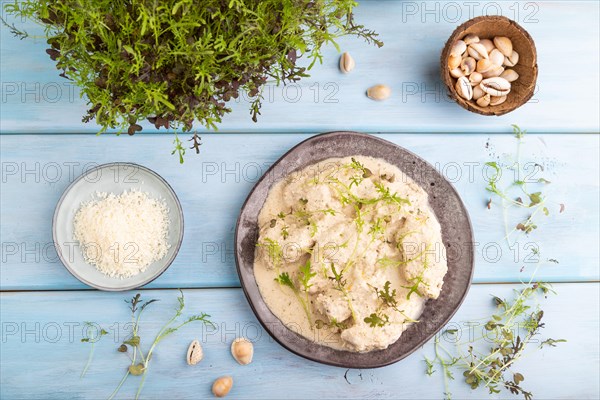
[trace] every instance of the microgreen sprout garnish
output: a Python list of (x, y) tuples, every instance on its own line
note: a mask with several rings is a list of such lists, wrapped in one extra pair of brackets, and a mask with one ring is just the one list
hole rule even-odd
[(285, 272), (283, 272), (277, 276), (276, 281), (280, 284), (288, 287), (295, 291), (296, 291), (296, 288), (289, 275), (289, 273)]
[(410, 300), (410, 298), (413, 293), (419, 296), (419, 297), (423, 297), (424, 295), (420, 290), (420, 285), (423, 285), (428, 286), (427, 282), (424, 281), (422, 276), (420, 275), (409, 279), (410, 286), (401, 286), (404, 288), (409, 290), (406, 296), (406, 300)]
[(372, 223), (368, 233), (371, 235), (373, 241), (374, 240), (378, 238), (378, 237), (383, 235), (385, 232), (384, 219), (379, 217), (380, 218), (376, 218), (374, 222)]
[(317, 275), (316, 272), (312, 272), (311, 269), (311, 263), (310, 259), (308, 260), (307, 260), (305, 264), (300, 267), (299, 277), (299, 281), (301, 284), (304, 291), (308, 293), (308, 290), (313, 286), (310, 282), (311, 279)]
[(362, 164), (354, 158), (351, 158), (351, 163), (347, 167), (353, 169), (354, 173), (350, 178), (350, 183), (348, 188), (352, 188), (353, 184), (358, 187), (361, 184), (363, 180), (372, 176), (372, 172)]
[[(296, 286), (288, 272), (282, 272), (274, 279), (281, 285), (290, 288), (301, 305), (307, 317), (310, 326), (312, 327), (312, 316), (309, 305), (310, 304), (309, 295), (309, 290), (312, 285), (310, 281), (317, 273), (311, 271), (311, 263), (309, 258), (305, 264), (301, 266), (298, 272), (298, 279), (301, 289)], [(304, 298), (301, 292), (301, 290), (304, 292)]]
[(356, 315), (349, 292), (347, 285), (347, 280), (344, 276), (344, 270), (338, 272), (333, 263), (331, 263), (330, 268), (333, 276), (329, 276), (328, 278), (333, 281), (333, 288), (341, 292), (348, 304), (351, 314), (356, 322)]
[[(156, 335), (149, 348), (146, 354), (142, 351), (142, 340), (139, 333), (139, 326), (143, 311), (151, 304), (159, 300), (153, 299), (144, 302), (138, 292), (132, 299), (126, 301), (129, 305), (131, 311), (132, 331), (128, 338), (119, 346), (118, 351), (122, 353), (127, 353), (130, 359), (130, 363), (123, 377), (118, 385), (109, 398), (109, 400), (113, 398), (119, 391), (124, 383), (130, 375), (141, 376), (139, 385), (135, 397), (138, 400), (144, 385), (152, 356), (159, 343), (169, 336), (173, 334), (186, 325), (193, 322), (202, 322), (206, 325), (215, 326), (209, 319), (210, 315), (203, 313), (197, 315), (193, 315), (183, 320), (180, 319), (185, 306), (184, 295), (180, 289), (180, 294), (177, 299), (178, 305), (173, 316), (166, 322)], [(128, 348), (133, 350), (129, 355)]]
[(289, 233), (288, 228), (290, 228), (286, 225), (283, 225), (281, 229), (281, 233), (283, 240), (285, 240), (289, 237)]
[(391, 287), (391, 281), (386, 281), (384, 285), (383, 289), (373, 288), (379, 300), (381, 301), (382, 305), (394, 310), (401, 314), (405, 319), (406, 322), (414, 323), (419, 322), (411, 318), (406, 315), (404, 311), (398, 308), (398, 302), (396, 296), (396, 288), (390, 291)]
[[(95, 346), (95, 343), (100, 340), (104, 336), (108, 334), (108, 333), (104, 328), (99, 328), (91, 322), (85, 322), (84, 325), (86, 329), (86, 336), (79, 340), (83, 343), (91, 343), (90, 348), (89, 356), (80, 376), (80, 378), (83, 378), (88, 370), (93, 358)], [(94, 336), (91, 332), (95, 332)]]
[(380, 312), (378, 313), (371, 313), (370, 316), (364, 318), (364, 322), (368, 323), (370, 327), (383, 327), (388, 324), (390, 323), (389, 318), (389, 316)]
[(266, 250), (268, 259), (273, 265), (278, 275), (279, 274), (279, 270), (283, 262), (283, 250), (281, 246), (278, 242), (274, 240), (266, 237), (262, 243), (257, 243), (257, 246)]
[(337, 319), (332, 317), (329, 322), (325, 322), (325, 321), (319, 319), (315, 321), (315, 326), (317, 329), (321, 329), (326, 326), (330, 328), (334, 328), (339, 330), (343, 330), (348, 328), (347, 324), (343, 322), (338, 322)]
[(330, 280), (334, 281), (334, 288), (339, 291), (344, 292), (345, 292), (345, 288), (347, 281), (344, 277), (342, 272), (338, 272), (335, 267), (335, 266), (332, 262), (330, 266), (333, 276), (329, 277)]
[[(102, 133), (111, 128), (132, 134), (143, 129), (138, 123), (147, 120), (157, 128), (192, 130), (195, 120), (208, 129), (214, 129), (231, 110), (227, 103), (245, 93), (250, 100), (250, 114), (256, 123), (262, 105), (264, 89), (268, 83), (283, 84), (294, 83), (307, 76), (314, 64), (323, 60), (322, 47), (330, 43), (340, 51), (336, 42), (341, 36), (354, 35), (380, 47), (383, 45), (376, 33), (355, 22), (352, 10), (357, 4), (352, 0), (330, 0), (319, 2), (308, 0), (284, 2), (274, 0), (252, 1), (204, 0), (201, 7), (191, 1), (166, 0), (158, 2), (135, 0), (124, 2), (100, 0), (77, 6), (65, 0), (26, 0), (7, 3), (3, 9), (9, 15), (34, 21), (44, 27), (44, 36), (50, 47), (47, 51), (64, 77), (78, 85), (89, 106), (83, 122), (96, 121)], [(12, 34), (22, 39), (29, 35), (4, 21)], [(177, 139), (174, 152), (182, 159), (186, 148)], [(199, 152), (199, 142), (194, 140), (192, 148)], [(308, 65), (298, 61), (306, 58)]]
[(411, 205), (409, 200), (401, 197), (396, 193), (390, 193), (390, 189), (379, 182), (375, 182), (374, 184), (376, 188), (378, 193), (380, 193), (380, 197), (376, 201), (383, 201), (387, 203), (393, 204), (397, 204), (399, 207), (403, 205)]

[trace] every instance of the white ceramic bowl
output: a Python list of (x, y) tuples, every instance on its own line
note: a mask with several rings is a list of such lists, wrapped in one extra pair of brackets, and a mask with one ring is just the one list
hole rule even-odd
[[(62, 262), (69, 272), (83, 283), (101, 290), (112, 291), (123, 291), (137, 288), (146, 284), (157, 278), (168, 268), (175, 258), (180, 248), (183, 238), (184, 229), (183, 212), (179, 201), (174, 191), (164, 179), (152, 170), (137, 164), (120, 162), (100, 165), (87, 171), (69, 185), (61, 197), (56, 207), (53, 220), (53, 238), (57, 252)], [(168, 232), (168, 241), (170, 248), (162, 259), (150, 264), (143, 272), (128, 278), (112, 278), (98, 271), (95, 267), (84, 260), (81, 248), (73, 236), (74, 227), (73, 223), (74, 217), (82, 202), (94, 199), (97, 192), (103, 192), (119, 194), (132, 189), (140, 190), (147, 193), (152, 198), (164, 200), (167, 206), (170, 222)]]

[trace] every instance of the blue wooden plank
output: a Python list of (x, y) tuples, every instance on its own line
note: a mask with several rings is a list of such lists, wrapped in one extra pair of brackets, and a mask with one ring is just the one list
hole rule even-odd
[[(343, 75), (336, 69), (339, 55), (331, 45), (325, 51), (324, 64), (314, 67), (311, 78), (284, 88), (269, 87), (259, 123), (251, 123), (247, 101), (232, 102), (233, 112), (219, 128), (224, 132), (315, 132), (337, 129), (350, 129), (374, 132), (479, 132), (484, 124), (487, 131), (502, 132), (505, 126), (516, 121), (526, 121), (531, 131), (544, 132), (595, 132), (599, 130), (599, 71), (599, 1), (559, 1), (441, 2), (421, 2), (383, 1), (361, 2), (356, 12), (357, 20), (380, 33), (385, 45), (381, 50), (353, 38), (345, 38), (340, 41), (341, 48), (348, 51), (356, 58), (357, 68), (351, 74)], [(501, 14), (516, 20), (531, 33), (537, 44), (540, 72), (536, 94), (529, 104), (508, 115), (496, 118), (477, 115), (466, 111), (449, 101), (439, 75), (439, 56), (444, 43), (457, 25), (470, 18), (483, 14)], [(45, 41), (39, 39), (19, 41), (8, 34), (6, 28), (2, 26), (0, 44), (2, 92), (0, 131), (16, 133), (50, 132), (61, 133), (97, 132), (97, 126), (80, 122), (87, 106), (74, 87), (60, 77), (44, 51), (46, 47)], [(373, 102), (365, 97), (367, 87), (383, 82), (393, 89), (393, 97), (385, 102)], [(24, 28), (36, 30), (28, 23)]]
[[(148, 286), (156, 288), (199, 287), (227, 287), (239, 285), (233, 257), (233, 231), (240, 207), (254, 183), (270, 164), (291, 147), (310, 135), (267, 134), (263, 135), (215, 134), (203, 136), (202, 155), (189, 154), (183, 166), (170, 153), (172, 137), (167, 135), (110, 136), (66, 135), (35, 135), (1, 136), (2, 186), (0, 196), (2, 251), (1, 288), (5, 290), (54, 290), (84, 288), (85, 286), (69, 275), (56, 258), (51, 246), (51, 220), (55, 205), (69, 181), (91, 166), (111, 161), (131, 161), (150, 167), (170, 182), (182, 202), (186, 228), (184, 241), (177, 259), (167, 272)], [(381, 136), (418, 154), (434, 165), (457, 187), (470, 213), (478, 244), (474, 281), (479, 282), (519, 282), (533, 271), (534, 265), (529, 257), (531, 243), (539, 243), (543, 251), (543, 259), (556, 258), (560, 263), (543, 263), (538, 273), (539, 279), (550, 281), (599, 280), (599, 258), (597, 247), (599, 236), (599, 172), (597, 166), (600, 145), (598, 135), (528, 135), (522, 151), (522, 162), (535, 161), (546, 165), (544, 176), (553, 182), (547, 187), (551, 217), (538, 219), (540, 227), (529, 236), (520, 236), (515, 250), (509, 250), (503, 242), (504, 231), (501, 211), (495, 204), (490, 211), (486, 208), (487, 196), (483, 175), (485, 162), (515, 152), (515, 139), (511, 134), (499, 135), (386, 134)], [(566, 205), (565, 211), (559, 215), (560, 202)], [(519, 222), (513, 214), (511, 227)]]
[[(299, 358), (283, 349), (261, 328), (249, 308), (240, 289), (202, 289), (185, 291), (188, 313), (209, 312), (217, 325), (216, 331), (205, 329), (198, 325), (186, 327), (160, 344), (153, 358), (142, 398), (149, 399), (177, 398), (186, 399), (210, 397), (210, 384), (218, 376), (229, 374), (235, 379), (229, 398), (407, 398), (442, 398), (444, 389), (439, 370), (431, 378), (425, 375), (424, 355), (432, 356), (431, 342), (398, 364), (374, 370), (350, 370), (322, 365)], [(132, 293), (70, 292), (2, 293), (2, 356), (0, 362), (0, 397), (14, 399), (107, 398), (120, 379), (128, 358), (115, 350), (123, 336), (129, 316), (122, 300)], [(519, 361), (516, 370), (526, 377), (523, 386), (533, 392), (536, 398), (569, 399), (595, 399), (599, 393), (599, 283), (554, 285), (559, 294), (542, 301), (546, 326), (538, 340), (563, 338), (569, 340), (555, 348), (539, 350), (531, 343), (531, 351)], [(469, 330), (467, 322), (488, 318), (493, 309), (490, 294), (507, 297), (516, 285), (474, 285), (466, 301), (450, 324), (466, 335)], [(147, 344), (175, 308), (177, 292), (173, 290), (143, 291), (143, 297), (162, 300), (148, 308), (141, 326), (142, 347)], [(85, 378), (79, 377), (88, 355), (89, 345), (80, 343), (83, 320), (97, 323), (110, 332), (96, 346), (94, 359)], [(248, 366), (238, 366), (229, 353), (231, 340), (244, 334), (255, 342), (255, 360)], [(449, 387), (455, 398), (477, 399), (489, 397), (485, 389), (471, 391), (459, 376)], [(185, 359), (186, 348), (193, 339), (201, 339), (206, 358), (196, 367), (186, 366)], [(130, 377), (117, 398), (133, 398), (139, 378)], [(574, 310), (586, 310), (584, 319)], [(501, 398), (513, 398), (504, 392)]]

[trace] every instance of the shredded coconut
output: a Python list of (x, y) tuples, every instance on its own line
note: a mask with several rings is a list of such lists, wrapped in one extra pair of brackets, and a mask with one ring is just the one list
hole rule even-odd
[(98, 199), (82, 203), (74, 218), (74, 239), (79, 242), (85, 260), (103, 273), (111, 277), (127, 278), (136, 275), (144, 271), (152, 262), (162, 259), (166, 254), (170, 246), (167, 241), (169, 220), (168, 215), (168, 209), (164, 201), (150, 198), (147, 193), (135, 190), (125, 191), (120, 196), (113, 193), (96, 193)]

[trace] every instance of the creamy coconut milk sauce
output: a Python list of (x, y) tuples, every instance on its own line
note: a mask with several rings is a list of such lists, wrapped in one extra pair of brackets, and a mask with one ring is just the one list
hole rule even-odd
[(256, 249), (254, 272), (261, 294), (269, 308), (285, 325), (313, 341), (335, 348), (361, 352), (387, 348), (421, 315), (426, 299), (439, 297), (447, 269), (440, 225), (429, 206), (427, 193), (396, 167), (380, 159), (356, 156), (326, 160), (285, 177), (273, 186), (259, 216), (260, 234)]

